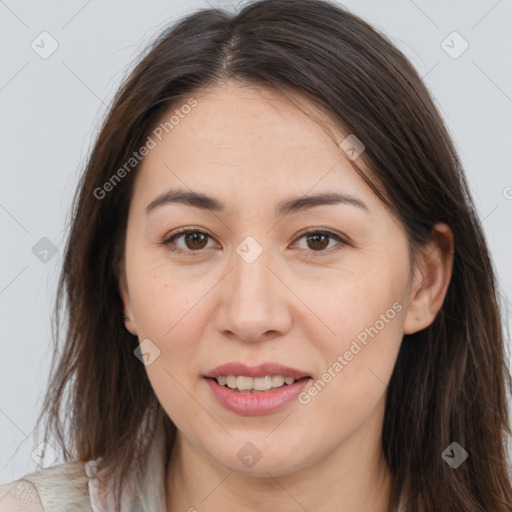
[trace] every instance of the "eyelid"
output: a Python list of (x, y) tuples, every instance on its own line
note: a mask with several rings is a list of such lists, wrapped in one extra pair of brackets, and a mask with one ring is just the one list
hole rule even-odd
[[(338, 241), (337, 245), (326, 250), (318, 251), (303, 249), (314, 257), (320, 257), (327, 256), (339, 250), (344, 246), (353, 247), (353, 244), (347, 240), (347, 237), (328, 228), (314, 227), (312, 228), (306, 228), (298, 232), (295, 237), (293, 244), (308, 234), (319, 234), (327, 236)], [(182, 235), (193, 233), (200, 233), (205, 235), (210, 239), (215, 240), (215, 238), (202, 228), (191, 226), (179, 228), (166, 235), (159, 244), (164, 246), (168, 246), (168, 249), (174, 252), (183, 253), (192, 257), (201, 255), (205, 251), (204, 249), (196, 251), (170, 247), (172, 240)]]
[(214, 241), (214, 237), (211, 235), (203, 228), (191, 226), (187, 226), (175, 230), (166, 235), (159, 243), (159, 245), (166, 246), (170, 250), (174, 252), (182, 253), (186, 253), (192, 256), (199, 256), (205, 250), (194, 251), (190, 250), (186, 250), (179, 248), (175, 248), (171, 247), (171, 243), (173, 239), (177, 238), (181, 235), (184, 235), (190, 233), (200, 233), (205, 235)]
[(343, 248), (343, 246), (353, 247), (353, 246), (344, 235), (327, 228), (318, 228), (314, 227), (302, 230), (296, 235), (294, 243), (309, 234), (317, 234), (326, 235), (329, 237), (338, 241), (338, 244), (328, 249), (320, 251), (306, 250), (308, 254), (314, 257), (326, 257), (338, 251)]

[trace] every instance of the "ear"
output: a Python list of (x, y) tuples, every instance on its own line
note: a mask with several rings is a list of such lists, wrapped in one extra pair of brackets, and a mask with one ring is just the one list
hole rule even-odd
[(410, 291), (408, 307), (404, 322), (404, 334), (413, 334), (431, 325), (443, 304), (452, 274), (454, 248), (453, 241), (453, 234), (449, 226), (444, 223), (436, 223), (431, 231), (430, 241), (420, 249)]
[(119, 288), (120, 294), (123, 304), (124, 314), (126, 318), (120, 320), (123, 320), (126, 328), (132, 335), (137, 335), (137, 330), (133, 314), (129, 292), (126, 273), (125, 268), (124, 259), (120, 264), (119, 268), (120, 268), (118, 276)]

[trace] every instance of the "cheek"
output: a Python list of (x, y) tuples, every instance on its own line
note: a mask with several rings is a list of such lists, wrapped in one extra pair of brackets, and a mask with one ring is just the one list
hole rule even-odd
[(159, 402), (167, 415), (181, 432), (186, 432), (196, 438), (198, 432), (208, 432), (212, 436), (220, 436), (224, 434), (216, 422), (212, 422), (204, 404), (193, 398), (197, 393), (184, 372), (181, 368), (186, 367), (186, 363), (179, 364), (179, 360), (173, 366), (163, 355), (146, 369), (152, 388)]
[[(363, 272), (352, 275), (350, 279), (338, 279), (320, 293), (318, 289), (310, 291), (308, 303), (313, 311), (319, 311), (322, 322), (308, 322), (312, 329), (307, 336), (313, 341), (322, 357), (325, 372), (317, 377), (316, 391), (312, 391), (311, 402), (315, 400), (320, 408), (335, 415), (346, 423), (348, 415), (369, 415), (384, 393), (393, 369), (403, 335), (402, 327), (404, 307), (401, 301), (401, 284), (405, 277), (400, 275), (392, 275), (387, 269), (374, 267), (373, 271)], [(304, 403), (308, 401), (308, 397), (304, 397)]]
[(353, 340), (358, 340), (363, 344), (374, 337), (380, 339), (379, 344), (386, 344), (388, 339), (394, 339), (397, 331), (395, 326), (400, 324), (400, 312), (403, 308), (400, 301), (403, 296), (401, 284), (404, 278), (400, 275), (393, 275), (383, 267), (368, 266), (350, 274), (340, 275), (325, 281), (321, 284), (309, 285), (307, 290), (302, 290), (302, 295), (307, 297), (307, 304), (314, 313), (318, 312), (319, 322), (311, 322), (303, 324), (322, 330), (322, 335), (310, 333), (310, 339), (321, 345), (321, 353), (330, 353), (331, 357), (350, 349)]
[(194, 319), (200, 309), (201, 301), (208, 289), (214, 285), (213, 277), (203, 272), (202, 276), (195, 276), (193, 272), (187, 272), (175, 265), (171, 265), (161, 254), (149, 255), (141, 251), (139, 255), (134, 255), (129, 275), (130, 298), (139, 333), (139, 339), (143, 336), (155, 340), (159, 340), (162, 345), (161, 350), (177, 349), (178, 343), (185, 351), (194, 338), (193, 333), (200, 326)]
[(142, 264), (139, 268), (139, 276), (132, 274), (131, 298), (140, 341), (148, 338), (158, 347), (159, 355), (152, 363), (145, 368), (152, 387), (163, 408), (179, 429), (186, 431), (200, 427), (206, 429), (211, 428), (200, 405), (191, 398), (197, 391), (199, 369), (197, 363), (198, 345), (208, 317), (204, 307), (206, 303), (204, 299), (208, 284), (204, 278), (200, 286), (193, 283), (188, 279), (181, 282), (166, 265), (160, 265), (142, 272)]

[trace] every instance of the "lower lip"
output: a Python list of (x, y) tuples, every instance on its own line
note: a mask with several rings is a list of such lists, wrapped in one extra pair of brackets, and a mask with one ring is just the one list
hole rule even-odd
[(224, 386), (219, 385), (215, 379), (210, 378), (206, 378), (207, 383), (220, 403), (227, 409), (241, 415), (259, 415), (271, 413), (281, 409), (291, 402), (295, 400), (311, 378), (302, 379), (292, 384), (262, 392), (252, 393), (243, 393), (232, 390)]

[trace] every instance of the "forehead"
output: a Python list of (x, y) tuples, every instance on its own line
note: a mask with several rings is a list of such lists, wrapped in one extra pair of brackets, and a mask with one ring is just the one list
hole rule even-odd
[[(280, 152), (291, 158), (290, 150), (298, 151), (306, 147), (315, 153), (324, 153), (327, 146), (336, 146), (335, 140), (341, 136), (339, 124), (309, 100), (289, 90), (282, 93), (274, 89), (228, 82), (222, 85), (199, 91), (193, 95), (198, 104), (180, 122), (172, 131), (176, 143), (196, 141), (210, 144), (201, 147), (202, 155), (222, 150), (225, 158), (240, 159), (250, 151), (252, 156), (263, 160), (267, 155), (271, 158)], [(253, 153), (264, 145), (269, 151)], [(179, 109), (180, 104), (173, 106), (171, 110)], [(192, 150), (188, 144), (183, 149)], [(330, 136), (325, 129), (330, 130)]]
[[(156, 145), (145, 157), (138, 171), (134, 192), (134, 200), (141, 197), (146, 203), (167, 189), (179, 187), (207, 193), (220, 199), (227, 204), (239, 202), (269, 201), (287, 196), (330, 190), (349, 193), (372, 193), (337, 146), (347, 135), (339, 124), (323, 110), (303, 97), (292, 93), (284, 95), (272, 89), (229, 82), (220, 86), (196, 92), (174, 105), (162, 118), (159, 126), (165, 128), (165, 124), (174, 114), (174, 123), (162, 131), (161, 140), (155, 139)], [(181, 108), (191, 100), (196, 100), (193, 108)]]

